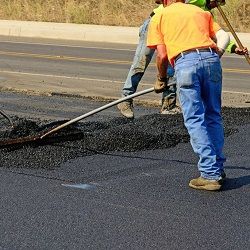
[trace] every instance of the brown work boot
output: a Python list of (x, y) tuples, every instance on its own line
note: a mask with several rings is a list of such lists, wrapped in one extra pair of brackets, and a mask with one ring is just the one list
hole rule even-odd
[(200, 178), (192, 179), (189, 183), (189, 187), (196, 189), (202, 190), (215, 191), (220, 190), (222, 185), (220, 180), (212, 180), (206, 179), (202, 177), (198, 177)]
[(160, 112), (162, 114), (167, 115), (180, 114), (182, 112), (180, 107), (176, 105), (174, 106), (170, 107), (172, 108), (168, 107), (162, 108)]
[(117, 105), (118, 108), (123, 116), (124, 116), (131, 119), (134, 118), (133, 105), (133, 103), (132, 102), (124, 101), (126, 102), (122, 102)]
[(166, 115), (180, 114), (182, 112), (180, 107), (176, 105), (176, 96), (171, 96), (173, 97), (169, 97), (162, 100), (162, 105), (160, 113)]

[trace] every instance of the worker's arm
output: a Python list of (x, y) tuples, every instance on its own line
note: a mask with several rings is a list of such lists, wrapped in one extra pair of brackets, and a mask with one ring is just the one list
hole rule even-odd
[(156, 61), (158, 72), (157, 80), (156, 81), (154, 87), (154, 89), (156, 93), (160, 93), (167, 89), (168, 79), (167, 74), (168, 60), (166, 50), (166, 48), (164, 44), (159, 44), (161, 45), (157, 45), (157, 50)]
[(157, 80), (156, 81), (154, 87), (156, 93), (159, 93), (164, 91), (167, 87), (167, 81), (168, 83), (167, 74), (167, 67), (168, 63), (166, 49), (164, 42), (164, 38), (162, 34), (160, 29), (161, 15), (160, 13), (157, 13), (151, 20), (149, 27), (147, 38), (147, 45), (148, 47), (156, 49), (157, 52), (156, 61), (158, 72)]
[(234, 53), (240, 55), (248, 55), (248, 49), (245, 47), (242, 49), (238, 47), (234, 41), (230, 41), (230, 37), (228, 33), (223, 30), (218, 23), (213, 20), (210, 21), (213, 23), (211, 27), (212, 27), (211, 33), (215, 32), (214, 38), (213, 36), (212, 39), (217, 43), (218, 51), (219, 56), (221, 57), (226, 50), (229, 53)]
[(238, 47), (236, 47), (234, 53), (235, 53), (239, 55), (249, 55), (248, 49), (249, 48), (245, 47), (242, 49)]
[(218, 49), (218, 53), (220, 57), (223, 55), (230, 42), (230, 37), (227, 32), (226, 32), (222, 29), (218, 30), (215, 34), (216, 38), (217, 41), (216, 41)]
[(229, 45), (227, 46), (226, 51), (229, 53), (234, 53), (240, 55), (246, 55), (244, 54), (248, 55), (249, 53), (248, 54), (248, 49), (245, 47), (242, 49), (238, 47), (237, 46), (235, 42), (234, 41), (230, 41)]
[(163, 44), (159, 44), (161, 45), (157, 45), (157, 52), (156, 61), (158, 72), (158, 74), (160, 78), (164, 78), (167, 77), (168, 58), (167, 57), (166, 46)]

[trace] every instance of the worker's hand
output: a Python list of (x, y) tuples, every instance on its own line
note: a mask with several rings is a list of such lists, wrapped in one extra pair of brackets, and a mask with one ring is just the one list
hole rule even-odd
[(245, 47), (242, 49), (238, 47), (235, 48), (235, 53), (239, 55), (249, 55), (248, 49)]
[(207, 8), (210, 10), (217, 7), (218, 6), (217, 1), (213, 1), (209, 0), (211, 1), (207, 1)]
[(154, 85), (154, 89), (155, 93), (161, 93), (165, 91), (167, 89), (168, 79), (167, 77), (163, 77), (163, 78), (158, 77)]
[(206, 0), (206, 4), (207, 8), (211, 10), (211, 9), (215, 8), (219, 5), (225, 5), (225, 0)]

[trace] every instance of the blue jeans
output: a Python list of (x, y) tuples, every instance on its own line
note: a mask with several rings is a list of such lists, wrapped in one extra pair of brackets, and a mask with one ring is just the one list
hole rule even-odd
[(223, 153), (224, 138), (224, 134), (221, 113), (222, 72), (220, 61), (218, 55), (213, 52), (201, 52), (197, 51), (186, 54), (176, 61), (175, 67), (177, 82), (177, 89), (181, 106), (183, 111), (184, 123), (190, 136), (190, 141), (194, 151), (199, 157), (198, 168), (203, 178), (214, 180), (218, 180), (221, 178), (221, 174), (225, 160)]
[[(122, 91), (122, 96), (127, 96), (132, 94), (136, 92), (138, 86), (151, 60), (155, 51), (154, 49), (151, 49), (147, 47), (147, 36), (148, 28), (151, 17), (149, 17), (149, 18), (145, 20), (139, 31), (139, 40), (133, 61), (133, 62), (128, 73), (127, 78), (124, 84)], [(162, 98), (163, 100), (166, 99), (170, 98), (175, 100), (176, 98), (176, 86), (171, 86), (168, 90), (163, 93)], [(169, 68), (168, 71), (170, 77), (174, 76), (174, 72), (173, 68)], [(175, 83), (175, 78), (173, 77), (174, 78), (170, 78), (170, 83)]]

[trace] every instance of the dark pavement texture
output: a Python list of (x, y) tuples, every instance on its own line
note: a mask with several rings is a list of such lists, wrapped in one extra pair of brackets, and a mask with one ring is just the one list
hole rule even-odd
[[(248, 249), (250, 244), (249, 218), (250, 184), (250, 156), (249, 152), (250, 138), (250, 126), (249, 109), (223, 109), (226, 135), (225, 152), (227, 157), (226, 168), (228, 178), (221, 192), (209, 192), (193, 190), (188, 187), (189, 180), (198, 175), (196, 164), (197, 160), (186, 137), (186, 132), (182, 124), (181, 116), (165, 117), (159, 115), (157, 109), (137, 106), (136, 110), (138, 117), (132, 122), (125, 121), (114, 108), (74, 127), (70, 131), (83, 130), (90, 139), (88, 142), (79, 141), (60, 142), (49, 145), (35, 146), (16, 149), (1, 149), (0, 214), (1, 218), (0, 235), (0, 249), (172, 249)], [(86, 104), (85, 108), (93, 109), (93, 106), (103, 104), (79, 99), (72, 100), (52, 97), (46, 104), (48, 109), (50, 105), (57, 106), (57, 100), (69, 108), (69, 102), (80, 105)], [(163, 137), (166, 143), (159, 143), (157, 147), (145, 147), (145, 136), (154, 138), (164, 128), (167, 135), (176, 134), (174, 143), (169, 141), (169, 136)], [(24, 116), (18, 113), (20, 117), (34, 121), (38, 124), (47, 122), (26, 116), (32, 108), (28, 107)], [(61, 108), (55, 116), (66, 118), (68, 113)], [(124, 135), (133, 132), (129, 142), (125, 140)], [(112, 136), (113, 132), (119, 136), (119, 140)], [(89, 146), (95, 147), (91, 151), (87, 150)], [(38, 102), (40, 97), (31, 97)], [(115, 145), (105, 149), (105, 145)], [(54, 120), (49, 116), (48, 123)], [(113, 150), (119, 144), (119, 150)], [(177, 140), (184, 137), (183, 141)], [(102, 143), (98, 143), (98, 137)]]
[[(147, 115), (131, 120), (121, 117), (113, 118), (100, 121), (96, 121), (81, 123), (76, 123), (41, 141), (32, 141), (27, 145), (16, 145), (0, 150), (1, 154), (1, 161), (3, 165), (10, 167), (33, 168), (44, 168), (53, 169), (68, 160), (83, 156), (116, 151), (127, 152), (142, 150), (157, 149), (162, 149), (174, 146), (181, 142), (189, 142), (189, 137), (183, 123), (182, 114), (166, 116), (159, 114)], [(39, 134), (47, 131), (54, 127), (59, 125), (59, 122), (52, 122), (48, 123), (41, 121), (38, 122), (17, 117), (13, 117), (14, 129), (6, 129), (3, 118), (1, 124), (4, 124), (0, 136), (1, 140), (5, 140)], [(225, 125), (225, 134), (229, 135), (237, 131), (239, 125), (247, 124), (250, 119), (250, 109), (246, 108), (237, 109), (223, 108), (223, 114)]]

